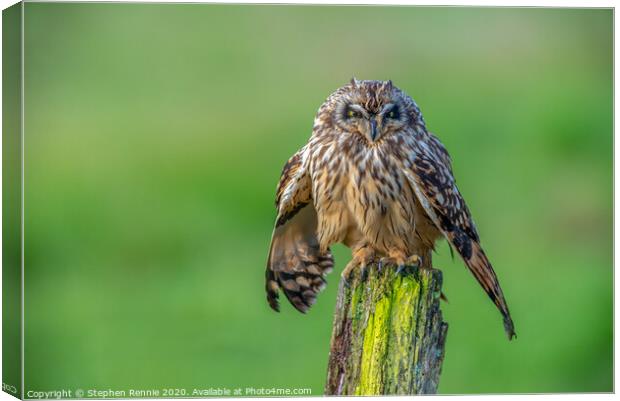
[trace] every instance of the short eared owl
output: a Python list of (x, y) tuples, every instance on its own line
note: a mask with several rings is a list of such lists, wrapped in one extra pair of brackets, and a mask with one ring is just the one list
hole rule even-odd
[(330, 245), (341, 242), (352, 249), (353, 258), (342, 273), (345, 278), (356, 267), (364, 268), (374, 260), (399, 266), (414, 263), (429, 268), (430, 254), (437, 239), (445, 237), (462, 258), (469, 269), (503, 315), (504, 326), (510, 340), (515, 335), (513, 323), (495, 272), (481, 247), (478, 233), (453, 177), (450, 157), (441, 142), (428, 131), (418, 106), (408, 95), (388, 81), (353, 81), (331, 94), (318, 110), (309, 142), (288, 160), (283, 170), (277, 190), (277, 218), (271, 244), (266, 274), (267, 299), (272, 309), (279, 310), (278, 293), (280, 288), (294, 307), (302, 312), (306, 312), (325, 285), (325, 276), (334, 267)]

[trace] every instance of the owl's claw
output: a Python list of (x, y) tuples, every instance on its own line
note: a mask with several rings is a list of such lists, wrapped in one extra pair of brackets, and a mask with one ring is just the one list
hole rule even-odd
[(375, 258), (375, 252), (371, 247), (367, 246), (363, 246), (359, 248), (356, 248), (353, 252), (353, 257), (351, 261), (346, 266), (342, 273), (342, 277), (345, 281), (345, 285), (349, 286), (351, 281), (350, 279), (351, 274), (355, 268), (360, 268), (360, 280), (366, 280), (368, 271), (367, 267)]
[(367, 265), (361, 265), (360, 268), (360, 276), (362, 281), (365, 281), (367, 277), (368, 273), (368, 270)]
[(351, 260), (347, 265), (343, 271), (342, 270), (341, 276), (344, 281), (345, 284), (348, 288), (350, 285), (350, 279), (351, 273), (356, 266), (355, 261), (356, 260)]
[(381, 266), (382, 268), (387, 265), (398, 265), (398, 263), (393, 259), (395, 258), (385, 257), (381, 257), (378, 262)]
[(418, 255), (415, 254), (407, 258), (397, 257), (384, 257), (379, 260), (378, 265), (380, 269), (385, 265), (396, 265), (396, 274), (400, 274), (406, 270), (407, 266), (421, 267), (422, 263), (422, 258)]
[(422, 259), (419, 255), (415, 254), (407, 258), (406, 264), (418, 267), (421, 267), (422, 265)]
[(381, 268), (385, 265), (395, 265), (396, 267), (396, 274), (400, 274), (405, 268), (405, 264), (401, 261), (396, 260), (395, 258), (389, 257), (381, 257), (378, 262), (378, 266), (381, 266)]

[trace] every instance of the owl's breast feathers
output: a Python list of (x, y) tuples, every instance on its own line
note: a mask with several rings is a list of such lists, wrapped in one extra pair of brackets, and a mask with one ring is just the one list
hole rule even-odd
[(385, 255), (394, 251), (409, 255), (413, 254), (422, 247), (431, 248), (440, 233), (420, 205), (394, 148), (397, 144), (392, 140), (383, 142), (371, 148), (356, 137), (342, 134), (338, 140), (327, 140), (323, 137), (313, 138), (310, 143), (310, 161), (309, 165), (312, 182), (314, 203), (318, 214), (318, 237), (322, 246), (326, 247), (333, 243), (343, 243), (354, 249), (365, 246), (369, 246), (379, 253)]

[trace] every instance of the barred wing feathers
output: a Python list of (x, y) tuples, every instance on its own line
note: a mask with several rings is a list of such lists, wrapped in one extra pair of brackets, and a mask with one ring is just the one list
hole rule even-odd
[(490, 262), (481, 247), (479, 236), (467, 206), (456, 185), (451, 168), (450, 158), (438, 139), (428, 133), (429, 138), (416, 141), (413, 146), (418, 148), (412, 154), (406, 165), (406, 174), (414, 189), (415, 193), (426, 212), (452, 246), (456, 249), (471, 272), (502, 314), (505, 330), (510, 340), (516, 335), (508, 307), (497, 277)]
[(268, 303), (274, 311), (279, 311), (278, 293), (281, 289), (291, 304), (299, 311), (305, 313), (314, 303), (318, 294), (326, 285), (325, 276), (333, 269), (333, 258), (331, 252), (321, 253), (317, 236), (317, 214), (312, 202), (311, 181), (307, 169), (307, 147), (304, 147), (289, 159), (285, 165), (278, 185), (276, 197), (277, 217), (272, 237), (266, 272), (266, 290)]

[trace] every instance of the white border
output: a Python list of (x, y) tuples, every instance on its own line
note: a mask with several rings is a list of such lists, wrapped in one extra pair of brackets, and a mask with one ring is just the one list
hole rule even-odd
[[(478, 0), (470, 1), (462, 0), (442, 1), (370, 0), (344, 0), (336, 1), (320, 0), (308, 1), (290, 0), (286, 1), (280, 0), (259, 1), (255, 0), (236, 0), (222, 1), (212, 0), (204, 3), (266, 4), (304, 4), (327, 5), (331, 4), (350, 5), (401, 5), (456, 6), (507, 7), (553, 7), (616, 8), (616, 1), (601, 1), (597, 0), (587, 1), (553, 1), (549, 0), (535, 1), (508, 1)], [(23, 324), (24, 320), (24, 247), (25, 243), (24, 230), (24, 187), (25, 183), (24, 176), (25, 118), (24, 120), (25, 107), (24, 54), (23, 50), (24, 40), (24, 20), (25, 8), (22, 4), (22, 29), (21, 40), (22, 44), (21, 65), (22, 74), (21, 91), (21, 186), (21, 275), (21, 304), (22, 322), (21, 329), (22, 343), (21, 347), (22, 361), (24, 360), (24, 338), (25, 328)], [(523, 399), (534, 400), (572, 401), (577, 400), (610, 400), (616, 398), (611, 394), (554, 394), (550, 395), (490, 395), (458, 396), (462, 400), (467, 401), (483, 399), (492, 401), (497, 400), (519, 400)], [(615, 248), (620, 245), (616, 234), (616, 218), (615, 211), (620, 205), (620, 201), (615, 195), (617, 173), (615, 159), (616, 152), (619, 148), (614, 136), (614, 267), (617, 263)], [(133, 0), (132, 3), (202, 3), (197, 1), (153, 0)], [(615, 290), (614, 293), (614, 390), (618, 384), (615, 368), (616, 353), (617, 349), (615, 346), (618, 335), (615, 329)], [(619, 35), (614, 28), (614, 77), (617, 73), (615, 46)], [(0, 8), (4, 9), (16, 3), (12, 0), (0, 0)], [(16, 399), (6, 393), (0, 392), (0, 401)], [(61, 2), (111, 2), (113, 1), (73, 0), (65, 0)], [(411, 401), (411, 397), (398, 397), (389, 397), (389, 400)], [(290, 398), (294, 400), (316, 400), (317, 397)], [(24, 366), (22, 362), (22, 399), (24, 388)], [(614, 96), (614, 134), (617, 110)], [(614, 290), (618, 283), (618, 279), (614, 271)], [(438, 395), (433, 398), (446, 399), (454, 396), (446, 396)], [(40, 2), (46, 0), (29, 0), (26, 2)], [(614, 93), (616, 93), (616, 82), (614, 78)], [(0, 363), (0, 378), (3, 371)], [(0, 40), (1, 36), (1, 18), (0, 20)], [(3, 235), (0, 230), (0, 240)], [(2, 145), (0, 141), (0, 155)], [(2, 190), (0, 185), (0, 196)]]
[[(89, 3), (184, 3), (189, 4), (193, 3), (200, 4), (298, 4), (317, 5), (370, 5), (387, 6), (391, 5), (442, 6), (485, 7), (537, 7), (588, 8), (615, 8), (616, 1), (593, 0), (589, 1), (577, 0), (566, 0), (562, 1), (556, 0), (525, 1), (505, 0), (477, 0), (473, 1), (459, 0), (444, 1), (438, 0), (417, 1), (413, 0), (342, 0), (338, 1), (328, 0), (233, 0), (226, 1), (216, 0), (203, 1), (181, 0), (131, 0), (125, 1), (105, 0), (25, 0), (26, 3), (33, 2)], [(0, 4), (3, 9), (18, 2), (13, 0), (0, 0)]]

